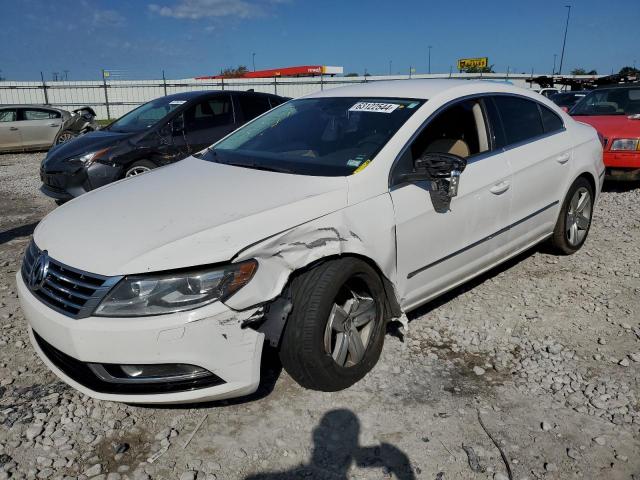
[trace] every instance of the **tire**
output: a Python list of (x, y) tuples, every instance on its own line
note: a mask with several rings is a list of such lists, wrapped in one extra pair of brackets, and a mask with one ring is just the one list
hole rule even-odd
[(156, 164), (148, 160), (138, 160), (127, 167), (125, 171), (124, 177), (130, 177), (142, 174), (147, 172), (155, 168), (158, 168)]
[(65, 131), (60, 132), (56, 138), (54, 144), (57, 145), (68, 142), (77, 136), (77, 134), (69, 130), (65, 130)]
[(565, 255), (569, 255), (578, 251), (584, 243), (588, 235), (590, 229), (593, 212), (594, 202), (594, 190), (590, 182), (585, 177), (579, 177), (571, 186), (564, 201), (552, 236), (550, 240), (551, 245), (558, 254)]
[(322, 391), (338, 391), (349, 387), (364, 377), (377, 363), (383, 346), (386, 322), (384, 317), (386, 296), (382, 282), (376, 271), (363, 261), (353, 257), (327, 261), (296, 277), (291, 284), (292, 310), (284, 330), (280, 347), (280, 358), (284, 368), (302, 387)]

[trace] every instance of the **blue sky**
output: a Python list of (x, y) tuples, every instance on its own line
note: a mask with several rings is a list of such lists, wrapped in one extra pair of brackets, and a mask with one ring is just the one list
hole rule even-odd
[(388, 74), (391, 59), (393, 73), (407, 73), (411, 65), (420, 72), (427, 71), (427, 46), (432, 45), (432, 72), (447, 72), (459, 57), (488, 56), (496, 71), (531, 72), (549, 72), (553, 65), (553, 54), (560, 54), (567, 4), (572, 4), (571, 16), (563, 72), (578, 66), (608, 74), (636, 61), (640, 67), (640, 0), (568, 0), (551, 1), (455, 0), (445, 1), (413, 0), (135, 0), (0, 0), (0, 75), (15, 80), (38, 79), (42, 70), (48, 80), (54, 72), (69, 71), (69, 78), (75, 80), (99, 78), (101, 68), (123, 70), (125, 78), (159, 78), (163, 68), (168, 78), (181, 78), (217, 73), (221, 68), (243, 64), (250, 68), (254, 51), (257, 69), (308, 64), (341, 65), (349, 72)]

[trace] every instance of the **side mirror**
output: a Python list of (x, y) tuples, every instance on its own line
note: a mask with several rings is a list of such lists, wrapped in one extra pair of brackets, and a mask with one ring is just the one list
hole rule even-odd
[(435, 190), (445, 193), (448, 197), (454, 197), (458, 194), (459, 178), (466, 167), (467, 163), (465, 159), (459, 156), (448, 153), (426, 153), (414, 161), (414, 168), (413, 172), (404, 175), (400, 178), (405, 181), (431, 181)]

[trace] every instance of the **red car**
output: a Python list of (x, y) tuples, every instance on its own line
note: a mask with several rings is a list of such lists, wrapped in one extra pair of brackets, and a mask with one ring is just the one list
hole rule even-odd
[(591, 92), (572, 108), (569, 113), (577, 120), (591, 125), (598, 131), (602, 138), (604, 149), (603, 159), (609, 176), (624, 179), (640, 179), (640, 83), (627, 86), (617, 86), (600, 88)]

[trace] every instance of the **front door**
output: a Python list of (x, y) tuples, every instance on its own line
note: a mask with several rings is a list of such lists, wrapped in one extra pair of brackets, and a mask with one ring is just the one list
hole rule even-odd
[[(488, 130), (483, 100), (471, 99), (453, 104), (434, 117), (406, 150), (393, 172), (391, 194), (394, 207), (396, 224), (398, 282), (403, 308), (413, 308), (495, 263), (495, 250), (505, 238), (498, 233), (508, 225), (511, 175), (508, 164), (500, 151), (494, 151)], [(404, 183), (397, 177), (403, 171), (410, 170), (414, 159), (426, 152), (452, 153), (465, 158), (468, 163), (460, 178), (458, 195), (446, 203), (431, 188), (430, 182)]]
[(17, 122), (17, 109), (12, 109), (0, 109), (0, 150), (7, 150), (20, 149), (22, 145), (19, 127), (19, 122)]

